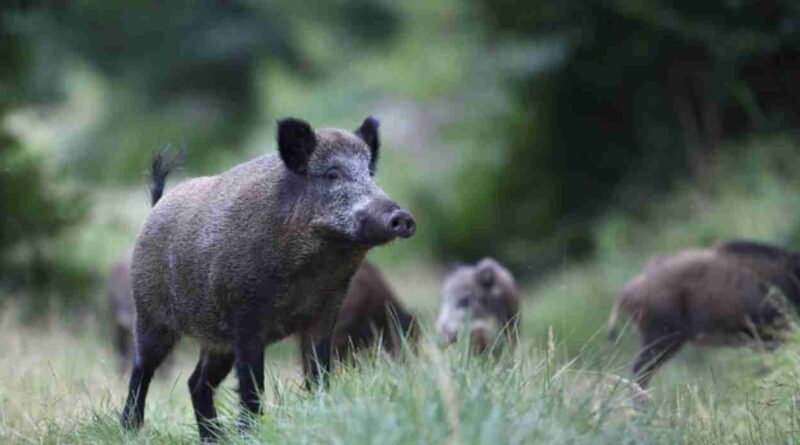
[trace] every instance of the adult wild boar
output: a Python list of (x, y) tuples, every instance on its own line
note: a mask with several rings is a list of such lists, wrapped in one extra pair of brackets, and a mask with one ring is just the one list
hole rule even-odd
[(767, 244), (737, 240), (721, 243), (710, 248), (686, 250), (651, 260), (641, 274), (631, 280), (622, 290), (609, 318), (610, 338), (616, 337), (618, 312), (629, 315), (640, 334), (640, 348), (631, 370), (641, 387), (646, 387), (653, 373), (688, 341), (706, 345), (739, 344), (756, 339), (762, 344), (773, 344), (779, 340), (778, 333), (787, 326), (785, 301), (800, 305), (800, 253)]
[(319, 366), (306, 366), (308, 382), (330, 367), (330, 345), (312, 334), (310, 328), (320, 323), (330, 333), (351, 279), (369, 249), (399, 237), (408, 238), (416, 232), (414, 218), (389, 198), (373, 180), (379, 152), (378, 121), (368, 117), (354, 133), (336, 129), (313, 130), (307, 122), (289, 117), (278, 122), (277, 138), (278, 154), (261, 156), (217, 176), (197, 178), (182, 183), (158, 201), (171, 166), (157, 155), (153, 164), (152, 211), (138, 235), (133, 254), (132, 281), (136, 312), (136, 352), (127, 401), (120, 421), (126, 429), (141, 426), (148, 387), (154, 372), (183, 334), (197, 338), (202, 348), (198, 364), (188, 382), (201, 440), (213, 440), (216, 432), (213, 391), (232, 368), (236, 370), (243, 422), (260, 413), (259, 395), (264, 389), (264, 347), (298, 332), (309, 356), (319, 359)]
[(442, 292), (442, 302), (436, 325), (437, 333), (450, 343), (456, 342), (461, 332), (468, 334), (471, 348), (477, 352), (482, 352), (490, 349), (498, 353), (506, 344), (513, 344), (517, 337), (520, 314), (518, 293), (515, 281), (511, 273), (492, 258), (485, 258), (475, 265), (460, 266), (453, 270), (445, 279)]
[[(365, 261), (353, 277), (347, 294), (342, 304), (336, 324), (330, 339), (334, 356), (344, 360), (350, 359), (357, 350), (372, 348), (379, 341), (381, 350), (396, 356), (401, 350), (403, 345), (403, 336), (411, 342), (415, 339), (419, 329), (415, 318), (401, 303), (377, 267)], [(321, 337), (325, 335), (321, 323), (310, 329), (318, 331), (316, 335)], [(301, 345), (301, 357), (310, 357), (310, 351), (302, 350), (308, 345)]]

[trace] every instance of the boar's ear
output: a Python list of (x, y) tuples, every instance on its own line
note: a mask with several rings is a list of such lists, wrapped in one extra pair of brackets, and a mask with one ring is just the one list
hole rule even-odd
[(485, 288), (490, 288), (494, 285), (495, 279), (494, 262), (490, 260), (485, 259), (478, 264), (477, 276), (477, 280), (480, 285)]
[(285, 165), (291, 170), (300, 174), (304, 174), (307, 168), (309, 159), (316, 146), (316, 136), (314, 131), (308, 123), (302, 120), (293, 118), (286, 118), (278, 121), (278, 126), (277, 137), (279, 153)]
[(354, 133), (361, 138), (370, 148), (371, 154), (371, 158), (369, 167), (370, 173), (374, 175), (376, 170), (376, 166), (378, 159), (380, 142), (378, 130), (380, 123), (376, 118), (371, 116), (366, 118), (360, 127)]

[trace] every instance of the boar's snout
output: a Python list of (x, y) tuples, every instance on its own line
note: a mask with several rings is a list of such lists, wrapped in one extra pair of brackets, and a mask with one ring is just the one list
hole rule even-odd
[(416, 223), (412, 215), (407, 211), (401, 208), (394, 202), (390, 200), (381, 200), (361, 210), (356, 215), (356, 219), (358, 230), (357, 236), (360, 241), (370, 245), (379, 245), (390, 241), (398, 237), (409, 238), (413, 236), (416, 230)]
[(395, 235), (402, 238), (409, 238), (414, 235), (416, 228), (416, 224), (414, 218), (408, 211), (401, 209), (396, 209), (392, 214), (389, 221), (389, 224)]

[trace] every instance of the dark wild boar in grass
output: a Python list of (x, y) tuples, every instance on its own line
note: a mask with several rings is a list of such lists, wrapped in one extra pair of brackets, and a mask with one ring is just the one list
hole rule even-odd
[(352, 277), (370, 248), (415, 234), (415, 220), (384, 193), (373, 179), (379, 154), (378, 121), (368, 117), (355, 132), (332, 129), (315, 130), (303, 120), (288, 118), (277, 122), (277, 155), (264, 155), (217, 176), (197, 178), (183, 182), (159, 200), (166, 176), (175, 165), (157, 154), (153, 164), (153, 208), (137, 238), (133, 254), (132, 282), (136, 313), (136, 352), (127, 400), (120, 420), (125, 428), (136, 429), (143, 423), (146, 394), (154, 372), (182, 335), (194, 337), (202, 344), (200, 359), (188, 383), (201, 440), (213, 440), (219, 432), (215, 421), (214, 390), (231, 370), (235, 368), (242, 411), (242, 427), (261, 412), (260, 394), (264, 391), (264, 355), (266, 346), (296, 333), (306, 345), (306, 381), (312, 383), (330, 370), (331, 348), (317, 333), (330, 333)]
[(468, 339), (472, 350), (480, 353), (489, 350), (499, 354), (506, 345), (513, 345), (517, 338), (520, 314), (518, 290), (512, 274), (492, 258), (485, 258), (475, 265), (457, 267), (446, 277), (442, 290), (441, 306), (436, 325), (437, 333), (449, 343), (455, 343), (462, 333)]
[(613, 340), (617, 335), (618, 313), (630, 316), (640, 335), (640, 347), (631, 371), (641, 387), (646, 387), (653, 373), (687, 342), (708, 345), (734, 345), (753, 342), (761, 347), (773, 348), (780, 341), (780, 333), (789, 326), (790, 317), (800, 303), (800, 252), (761, 243), (735, 240), (722, 243), (706, 249), (685, 250), (671, 255), (657, 257), (649, 262), (642, 273), (631, 280), (622, 290), (609, 319), (610, 336)]
[[(354, 353), (360, 350), (375, 348), (394, 356), (400, 353), (405, 339), (412, 343), (416, 340), (419, 330), (416, 319), (401, 303), (378, 268), (374, 265), (365, 261), (353, 277), (347, 294), (340, 310), (336, 325), (330, 339), (334, 356), (344, 361), (351, 359)], [(308, 349), (311, 345), (301, 344), (301, 357), (310, 357)], [(325, 328), (320, 323), (311, 330)], [(317, 334), (323, 336), (324, 331)]]

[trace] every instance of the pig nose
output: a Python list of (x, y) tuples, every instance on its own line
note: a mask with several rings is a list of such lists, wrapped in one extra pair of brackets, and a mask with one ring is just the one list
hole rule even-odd
[(409, 238), (414, 235), (416, 228), (416, 224), (412, 215), (405, 210), (399, 209), (393, 212), (389, 222), (391, 229), (395, 235), (404, 238)]

